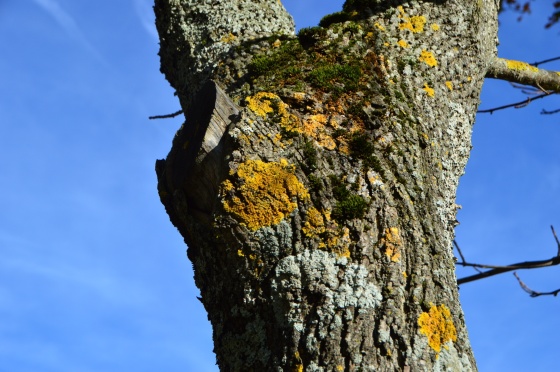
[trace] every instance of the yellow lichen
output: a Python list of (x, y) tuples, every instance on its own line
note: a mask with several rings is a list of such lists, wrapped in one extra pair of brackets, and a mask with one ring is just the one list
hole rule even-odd
[(307, 211), (307, 220), (302, 228), (302, 232), (307, 236), (312, 238), (316, 237), (324, 232), (325, 232), (325, 226), (323, 216), (316, 208), (312, 207)]
[(393, 262), (398, 262), (401, 256), (400, 250), (402, 245), (402, 240), (400, 236), (399, 231), (397, 227), (385, 228), (385, 234), (382, 241), (385, 246), (385, 253), (389, 259)]
[(433, 88), (429, 87), (427, 83), (425, 83), (424, 86), (423, 90), (427, 92), (428, 96), (433, 97), (434, 97), (435, 93), (435, 90)]
[(315, 115), (311, 115), (304, 120), (303, 125), (301, 132), (312, 138), (314, 138), (318, 145), (327, 149), (332, 150), (336, 148), (336, 144), (333, 138), (327, 133), (325, 126), (329, 124), (333, 125), (333, 122), (329, 123), (328, 117), (323, 114), (317, 114)]
[(247, 97), (245, 100), (249, 109), (254, 112), (258, 115), (262, 117), (266, 117), (270, 113), (274, 113), (272, 102), (279, 100), (278, 96), (272, 93), (264, 92), (259, 92), (253, 96)]
[(281, 43), (282, 42), (278, 39), (272, 43), (272, 45), (275, 49), (276, 48), (280, 47)]
[(245, 100), (249, 109), (258, 115), (265, 118), (270, 114), (273, 114), (278, 116), (280, 120), (280, 124), (287, 132), (300, 132), (299, 126), (301, 125), (298, 117), (288, 111), (288, 105), (286, 104), (275, 94), (267, 92), (259, 92), (253, 96), (247, 97)]
[(432, 25), (431, 23), (431, 28), (433, 31), (437, 31), (441, 28), (440, 27), (438, 24), (434, 23)]
[(432, 52), (424, 50), (423, 49), (418, 60), (425, 63), (429, 66), (432, 67), (437, 66), (437, 61), (434, 56)]
[(446, 81), (445, 84), (446, 85), (448, 89), (452, 91), (453, 89), (453, 83), (450, 81)]
[(230, 43), (237, 39), (237, 37), (230, 32), (229, 34), (225, 35), (221, 38), (221, 41), (225, 43)]
[(442, 345), (446, 349), (448, 349), (447, 342), (451, 341), (455, 342), (457, 339), (457, 333), (449, 309), (444, 304), (437, 306), (430, 304), (431, 306), (428, 313), (424, 312), (418, 317), (418, 323), (421, 333), (427, 336), (429, 345), (436, 353), (440, 353)]
[(294, 174), (295, 167), (283, 159), (279, 162), (272, 162), (266, 163), (260, 160), (249, 160), (239, 165), (238, 170), (231, 175), (236, 175), (233, 181), (227, 180), (222, 183), (223, 205), (225, 210), (233, 215), (248, 227), (253, 230), (266, 226), (277, 224), (294, 210), (298, 206), (294, 198), (305, 199), (309, 197), (308, 191)]
[(538, 68), (530, 65), (528, 63), (520, 61), (510, 60), (506, 60), (506, 64), (508, 69), (520, 71), (529, 70), (533, 72), (538, 72)]
[(403, 21), (399, 26), (400, 29), (407, 29), (413, 32), (414, 33), (420, 33), (424, 31), (424, 27), (426, 22), (426, 18), (423, 16), (415, 16), (409, 17), (405, 15), (404, 16), (404, 12), (401, 13), (403, 13), (402, 17)]
[(403, 48), (409, 48), (409, 44), (404, 40), (400, 39), (402, 40), (400, 40), (396, 43)]

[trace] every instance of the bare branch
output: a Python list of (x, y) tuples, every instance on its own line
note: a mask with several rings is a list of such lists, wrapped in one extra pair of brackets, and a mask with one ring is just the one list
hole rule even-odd
[(522, 289), (526, 292), (532, 297), (536, 297), (544, 295), (550, 295), (557, 296), (559, 292), (560, 294), (560, 289), (554, 290), (556, 291), (546, 292), (538, 292), (533, 290), (526, 285), (519, 277), (515, 271), (514, 275), (518, 281)]
[(536, 87), (546, 90), (552, 91), (556, 93), (560, 93), (560, 72), (556, 72), (542, 69), (540, 69), (525, 62), (510, 60), (497, 57), (490, 63), (486, 76), (488, 78), (494, 78)]
[(456, 280), (458, 285), (485, 278), (507, 272), (520, 269), (530, 269), (546, 267), (555, 266), (560, 264), (560, 241), (557, 236), (553, 227), (551, 225), (552, 232), (557, 244), (557, 255), (549, 260), (531, 261), (527, 261), (504, 266), (499, 266), (468, 263), (463, 258), (463, 262), (457, 262), (458, 265), (480, 268), (488, 268), (489, 270), (470, 276)]
[(527, 261), (519, 263), (512, 264), (507, 266), (499, 266), (483, 265), (466, 263), (462, 266), (473, 266), (485, 268), (492, 268), (492, 269), (481, 273), (459, 279), (457, 281), (458, 285), (485, 278), (496, 275), (515, 270), (522, 269), (530, 269), (546, 267), (555, 266), (560, 264), (560, 256), (556, 256), (548, 260), (532, 261)]
[(547, 114), (545, 115), (555, 114), (560, 112), (560, 109), (558, 109), (550, 111), (543, 109), (541, 112), (541, 114)]
[(164, 115), (150, 116), (149, 118), (150, 120), (159, 119), (173, 118), (183, 113), (183, 110), (180, 110), (176, 112), (171, 114)]
[(519, 108), (525, 107), (526, 106), (533, 101), (543, 98), (552, 94), (548, 93), (544, 93), (542, 94), (534, 97), (530, 97), (523, 101), (518, 102), (502, 106), (484, 110), (480, 110), (476, 112), (479, 113), (488, 113), (492, 114), (495, 110), (496, 111), (512, 107)]
[(560, 256), (560, 242), (555, 231), (554, 227), (551, 224), (551, 229), (556, 242), (557, 242), (558, 252), (557, 250), (557, 255)]
[(558, 60), (560, 60), (560, 56), (558, 57), (556, 57), (552, 58), (537, 62), (532, 63), (531, 65), (537, 67), (538, 65), (546, 63), (551, 62)]
[[(453, 242), (460, 256), (462, 261), (457, 263), (463, 266), (470, 266), (470, 265), (466, 263), (466, 260), (458, 244), (454, 238)], [(474, 266), (473, 267), (476, 271), (481, 272), (481, 271), (478, 267)]]

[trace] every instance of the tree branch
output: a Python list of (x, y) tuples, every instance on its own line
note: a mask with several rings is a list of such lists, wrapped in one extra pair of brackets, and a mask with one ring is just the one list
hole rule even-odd
[(496, 111), (512, 107), (519, 108), (525, 107), (526, 106), (533, 101), (543, 98), (550, 95), (550, 93), (544, 93), (542, 94), (534, 97), (530, 97), (522, 101), (497, 107), (491, 108), (492, 109), (480, 110), (476, 112), (479, 113), (488, 113), (492, 114), (495, 110)]
[(151, 116), (150, 115), (149, 120), (160, 119), (173, 118), (183, 113), (183, 110), (180, 110), (176, 112), (171, 114), (161, 115)]
[(549, 260), (531, 261), (527, 261), (504, 266), (500, 266), (476, 264), (465, 262), (464, 257), (462, 262), (456, 262), (457, 265), (467, 266), (477, 268), (485, 268), (492, 269), (473, 275), (456, 280), (458, 285), (485, 278), (507, 272), (519, 269), (530, 269), (546, 267), (558, 265), (560, 264), (560, 242), (556, 234), (553, 226), (550, 227), (557, 244), (557, 255)]
[(558, 293), (560, 293), (560, 289), (555, 290), (550, 292), (541, 292), (535, 291), (528, 287), (519, 277), (515, 271), (514, 275), (518, 281), (522, 289), (526, 292), (532, 297), (536, 297), (544, 295), (550, 295), (557, 296)]
[(497, 57), (490, 63), (486, 76), (488, 78), (493, 78), (533, 86), (541, 89), (542, 90), (549, 90), (560, 94), (560, 72), (556, 72), (542, 69), (540, 69), (525, 62), (505, 59)]

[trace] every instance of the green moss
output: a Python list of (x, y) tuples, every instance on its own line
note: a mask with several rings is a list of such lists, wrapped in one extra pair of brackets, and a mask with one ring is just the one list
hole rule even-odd
[(288, 40), (283, 42), (279, 48), (272, 51), (272, 53), (255, 56), (252, 60), (248, 67), (250, 72), (251, 73), (258, 76), (269, 75), (277, 73), (279, 71), (285, 71), (289, 77), (290, 74), (295, 74), (294, 64), (299, 60), (303, 52), (303, 50), (300, 44), (297, 40)]
[(297, 35), (298, 39), (302, 46), (307, 47), (313, 46), (320, 39), (326, 35), (326, 29), (318, 26), (314, 26), (316, 27), (301, 28)]
[(338, 12), (337, 12), (324, 16), (320, 21), (318, 26), (326, 28), (330, 25), (334, 23), (339, 23), (344, 22), (350, 19), (351, 15), (349, 13), (342, 11)]
[(353, 194), (347, 198), (337, 203), (334, 208), (332, 212), (332, 216), (335, 220), (340, 221), (344, 221), (356, 218), (360, 218), (363, 217), (367, 209), (368, 204), (363, 197)]
[(356, 90), (362, 73), (359, 66), (334, 64), (335, 65), (324, 65), (316, 68), (308, 75), (308, 81), (313, 85), (318, 88), (331, 91), (339, 91)]
[(337, 202), (334, 207), (332, 213), (332, 217), (339, 222), (343, 222), (351, 219), (363, 217), (367, 208), (368, 204), (364, 198), (351, 192), (337, 175), (330, 175), (329, 178), (331, 185), (333, 195)]
[(370, 167), (382, 176), (384, 176), (384, 171), (379, 160), (375, 155), (375, 148), (373, 144), (373, 139), (365, 133), (356, 133), (352, 135), (349, 141), (349, 146), (350, 154), (355, 157), (362, 160), (366, 166)]
[(323, 184), (320, 178), (312, 174), (311, 173), (308, 177), (310, 184), (310, 190), (316, 192), (318, 192), (322, 190), (323, 188)]
[(302, 149), (303, 151), (304, 160), (306, 164), (307, 171), (312, 171), (316, 169), (317, 167), (317, 151), (313, 143), (313, 141), (308, 141), (306, 142), (305, 142)]

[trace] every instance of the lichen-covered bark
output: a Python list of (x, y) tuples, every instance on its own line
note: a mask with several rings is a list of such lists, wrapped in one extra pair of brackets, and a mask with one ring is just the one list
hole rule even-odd
[(277, 0), (233, 1), (156, 0), (155, 8), (160, 36), (162, 70), (176, 90), (188, 118), (177, 134), (167, 159), (156, 162), (159, 195), (172, 221), (185, 238), (204, 306), (212, 323), (218, 364), (223, 371), (313, 371), (476, 370), (458, 297), (451, 246), (456, 213), (455, 192), (469, 154), (471, 130), (483, 79), (495, 52), (497, 7), (495, 1), (475, 0), (393, 2), (366, 0), (347, 1), (342, 12), (324, 18), (320, 27), (304, 30), (294, 37), (292, 20)]

